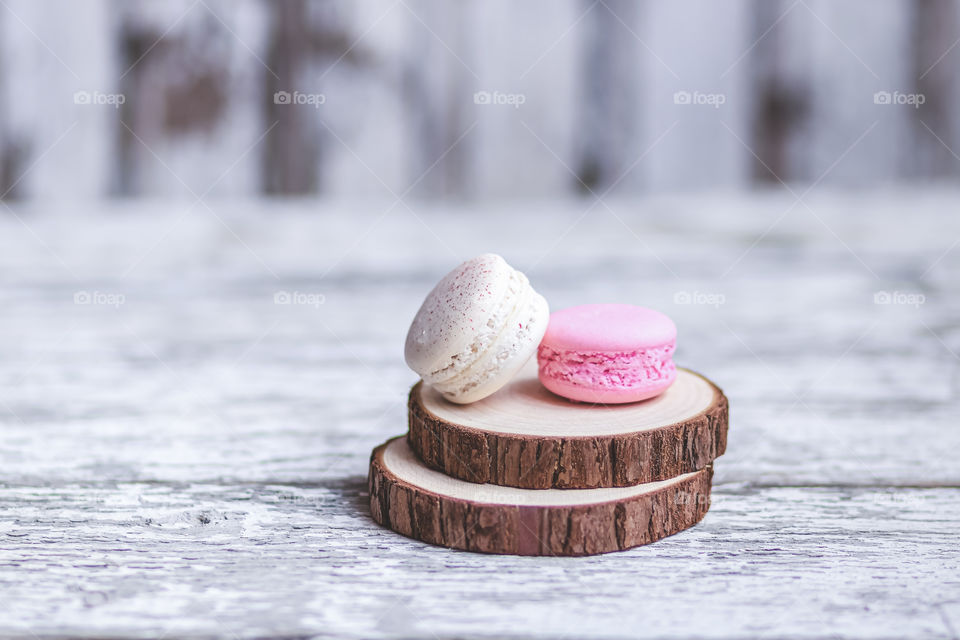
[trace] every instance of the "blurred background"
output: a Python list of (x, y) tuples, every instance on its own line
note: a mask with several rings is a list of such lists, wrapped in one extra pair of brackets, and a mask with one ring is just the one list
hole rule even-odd
[(411, 196), (459, 199), (553, 197), (593, 191), (621, 195), (690, 190), (737, 190), (776, 182), (855, 186), (954, 180), (960, 175), (960, 12), (956, 0), (759, 0), (658, 2), (627, 0), (476, 1), (142, 0), (4, 0), (0, 5), (0, 193), (5, 200), (122, 197), (304, 195), (347, 197)]
[[(622, 637), (627, 634), (719, 637), (957, 637), (960, 613), (956, 533), (960, 522), (960, 0), (0, 0), (0, 595), (0, 637), (226, 637), (421, 637)], [(677, 363), (707, 374), (731, 399), (730, 444), (714, 475), (714, 505), (702, 526), (642, 550), (576, 564), (444, 555), (393, 535), (370, 520), (366, 480), (370, 449), (407, 428), (406, 396), (416, 377), (402, 359), (405, 334), (425, 295), (455, 264), (493, 251), (524, 272), (554, 310), (591, 302), (627, 302), (661, 309), (678, 325)]]

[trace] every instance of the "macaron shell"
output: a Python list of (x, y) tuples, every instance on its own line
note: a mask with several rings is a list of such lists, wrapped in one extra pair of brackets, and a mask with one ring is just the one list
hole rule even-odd
[(656, 310), (632, 305), (620, 304), (587, 304), (554, 312), (543, 341), (554, 348), (578, 351), (633, 351), (640, 348), (655, 347), (675, 341), (677, 333), (676, 326), (668, 316)]
[(489, 348), (483, 358), (458, 378), (459, 387), (443, 384), (433, 385), (447, 400), (460, 404), (471, 403), (491, 395), (508, 383), (535, 354), (549, 321), (549, 308), (546, 300), (530, 288), (528, 301), (511, 320), (505, 330)]
[(496, 317), (504, 303), (505, 294), (512, 283), (514, 271), (498, 254), (484, 254), (463, 263), (450, 272), (431, 290), (418, 311), (408, 332), (405, 345), (405, 359), (409, 367), (429, 382), (452, 377), (472, 364), (472, 359), (497, 336)]

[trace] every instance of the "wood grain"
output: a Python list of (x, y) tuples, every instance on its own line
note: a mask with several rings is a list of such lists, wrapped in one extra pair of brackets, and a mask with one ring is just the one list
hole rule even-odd
[(761, 487), (730, 485), (713, 488), (710, 512), (697, 526), (653, 544), (618, 553), (582, 558), (521, 557), (458, 552), (404, 538), (372, 521), (363, 460), (346, 464), (337, 479), (308, 484), (90, 483), (49, 486), (0, 486), (0, 577), (6, 606), (0, 612), (0, 635), (6, 638), (126, 638), (177, 637), (270, 638), (331, 637), (394, 639), (441, 636), (476, 637), (475, 626), (491, 636), (515, 638), (810, 637), (885, 638), (897, 637), (953, 638), (948, 622), (960, 629), (960, 556), (955, 545), (960, 522), (960, 489)]
[[(960, 435), (959, 280), (960, 194), (953, 190), (831, 194), (823, 183), (806, 198), (816, 218), (787, 192), (748, 197), (716, 194), (608, 202), (584, 218), (585, 202), (530, 203), (523, 208), (416, 206), (417, 219), (404, 210), (324, 202), (209, 203), (236, 236), (204, 209), (185, 216), (169, 203), (103, 204), (93, 216), (68, 207), (5, 202), (18, 215), (0, 219), (0, 493), (0, 636), (7, 638), (398, 638), (432, 637), (591, 638), (957, 638), (959, 630)], [(706, 373), (721, 386), (736, 411), (726, 453), (716, 462), (710, 512), (697, 526), (642, 548), (586, 558), (519, 557), (456, 552), (404, 538), (372, 521), (366, 487), (370, 450), (407, 424), (406, 397), (415, 378), (405, 367), (399, 345), (423, 295), (458, 259), (496, 249), (526, 272), (556, 308), (592, 301), (630, 300), (661, 308), (675, 318), (681, 338), (676, 360)], [(924, 305), (874, 305), (877, 290), (924, 292)], [(73, 304), (77, 290), (124, 293), (120, 307)], [(278, 290), (325, 294), (322, 306), (273, 304)], [(678, 291), (724, 294), (722, 306), (673, 303)]]
[(368, 481), (371, 513), (377, 522), (409, 537), (445, 547), (486, 553), (528, 555), (573, 556), (592, 555), (627, 549), (656, 541), (690, 527), (702, 519), (709, 508), (712, 467), (666, 481), (625, 488), (536, 491), (471, 483), (453, 479), (421, 466), (402, 435), (379, 446), (372, 452)]
[(704, 468), (725, 452), (728, 426), (728, 402), (721, 390), (703, 377), (681, 369), (677, 381), (663, 395), (645, 402), (620, 405), (592, 405), (572, 402), (548, 392), (537, 380), (536, 363), (532, 362), (513, 380), (491, 397), (468, 405), (452, 405), (423, 383), (415, 384), (408, 397), (408, 437), (412, 448), (426, 465), (462, 480), (530, 489), (620, 487), (663, 480)]

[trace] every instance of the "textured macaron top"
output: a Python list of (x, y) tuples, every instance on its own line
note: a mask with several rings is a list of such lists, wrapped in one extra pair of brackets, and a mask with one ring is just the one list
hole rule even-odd
[(504, 384), (534, 352), (546, 328), (549, 312), (546, 301), (533, 290), (524, 274), (511, 267), (503, 258), (495, 254), (483, 254), (461, 264), (443, 278), (428, 295), (412, 322), (405, 344), (405, 358), (409, 367), (421, 376), (426, 383), (433, 385), (449, 399), (458, 402), (469, 402), (488, 395)]
[(414, 319), (407, 336), (405, 348), (405, 358), (408, 365), (426, 379), (449, 377), (443, 373), (453, 374), (458, 363), (465, 365), (471, 353), (477, 353), (486, 341), (495, 337), (501, 318), (500, 311), (514, 271), (498, 254), (484, 254), (463, 263), (445, 276), (428, 295)]
[(588, 304), (553, 312), (542, 343), (556, 349), (598, 352), (617, 352), (658, 347), (676, 341), (677, 327), (667, 315), (652, 309), (624, 304)]

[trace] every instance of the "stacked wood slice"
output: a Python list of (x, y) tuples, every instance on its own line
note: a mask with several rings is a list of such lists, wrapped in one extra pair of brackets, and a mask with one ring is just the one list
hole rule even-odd
[(594, 405), (572, 402), (548, 392), (539, 382), (534, 362), (508, 385), (489, 397), (468, 405), (453, 404), (420, 382), (409, 392), (409, 433), (380, 445), (372, 453), (368, 478), (373, 519), (406, 536), (443, 546), (480, 552), (528, 555), (586, 555), (621, 550), (652, 542), (695, 525), (709, 509), (713, 460), (725, 451), (728, 425), (728, 403), (722, 391), (703, 376), (681, 368), (673, 385), (663, 394), (647, 401), (620, 405)]

